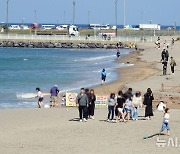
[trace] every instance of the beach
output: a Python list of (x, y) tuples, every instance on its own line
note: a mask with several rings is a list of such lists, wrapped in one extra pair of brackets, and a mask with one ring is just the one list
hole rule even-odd
[[(95, 109), (95, 120), (90, 120), (86, 123), (80, 123), (78, 120), (78, 112), (77, 108), (67, 108), (63, 107), (56, 109), (22, 109), (0, 110), (0, 120), (2, 124), (0, 128), (0, 153), (7, 154), (37, 154), (41, 153), (45, 154), (68, 153), (85, 153), (89, 154), (96, 153), (153, 153), (151, 154), (162, 153), (179, 153), (180, 146), (174, 147), (168, 144), (169, 139), (180, 139), (179, 127), (180, 127), (179, 115), (180, 113), (178, 109), (180, 105), (176, 102), (168, 101), (167, 106), (170, 107), (170, 114), (171, 136), (160, 136), (159, 140), (165, 140), (167, 144), (164, 148), (156, 145), (158, 138), (155, 136), (144, 141), (142, 137), (159, 133), (161, 126), (163, 116), (163, 112), (154, 111), (154, 117), (149, 121), (144, 120), (144, 108), (141, 108), (140, 113), (140, 120), (136, 121), (131, 121), (127, 123), (109, 123), (105, 122), (107, 114), (107, 107), (101, 107)], [(179, 91), (172, 87), (180, 85), (178, 78), (180, 74), (180, 58), (178, 52), (180, 46), (180, 42), (175, 42), (175, 46), (169, 49), (170, 56), (174, 57), (177, 63), (176, 71), (174, 75), (171, 75), (168, 67), (168, 76), (162, 76), (162, 64), (160, 62), (162, 50), (155, 49), (154, 42), (146, 42), (144, 43), (139, 43), (138, 48), (143, 50), (135, 51), (119, 60), (120, 63), (127, 63), (134, 64), (134, 66), (118, 69), (119, 79), (111, 83), (95, 87), (96, 94), (109, 94), (112, 92), (116, 92), (121, 89), (125, 90), (130, 87), (132, 87), (134, 92), (138, 90), (144, 94), (147, 88), (151, 88), (155, 96), (155, 100), (159, 100), (164, 98), (164, 96), (171, 95), (171, 97), (179, 97)], [(166, 87), (162, 91), (162, 83)], [(173, 90), (166, 88), (170, 85)], [(165, 40), (162, 37), (162, 42)], [(168, 40), (170, 42), (170, 36)], [(180, 143), (178, 140), (178, 146)]]

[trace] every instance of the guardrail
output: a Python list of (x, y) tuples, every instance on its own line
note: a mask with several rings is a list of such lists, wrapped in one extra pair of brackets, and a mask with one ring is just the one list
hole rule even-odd
[[(108, 36), (106, 39), (98, 36), (85, 37), (85, 36), (71, 36), (61, 35), (63, 36), (55, 35), (30, 35), (12, 34), (7, 34), (9, 35), (4, 34), (0, 34), (0, 40), (13, 40), (32, 41), (82, 41), (87, 42), (85, 41), (92, 42), (107, 42), (105, 41), (112, 42), (155, 42), (157, 39), (157, 37), (147, 36), (136, 36), (138, 37), (130, 36), (121, 36), (108, 38)], [(165, 36), (163, 37), (167, 40), (170, 40), (172, 36)]]

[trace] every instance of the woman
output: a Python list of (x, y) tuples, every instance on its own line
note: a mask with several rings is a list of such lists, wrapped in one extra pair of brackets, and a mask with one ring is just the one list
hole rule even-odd
[(90, 90), (89, 99), (89, 105), (88, 109), (89, 113), (89, 118), (94, 120), (94, 113), (95, 105), (96, 97), (93, 89)]
[[(107, 121), (109, 122), (110, 120), (113, 121), (114, 117), (114, 112), (116, 101), (115, 97), (115, 93), (111, 93), (110, 98), (108, 98), (108, 117)], [(111, 115), (111, 120), (110, 118)]]
[(126, 113), (125, 117), (127, 117), (127, 121), (131, 120), (130, 119), (130, 114), (132, 114), (132, 110), (131, 109), (133, 108), (132, 97), (130, 97), (126, 100), (124, 108)]
[(123, 95), (123, 93), (124, 92), (120, 91), (118, 93), (116, 107), (115, 107), (117, 111), (116, 120), (116, 124), (119, 120), (120, 116), (122, 117), (123, 121), (124, 122), (125, 122), (123, 110), (125, 101), (125, 99)]
[(40, 88), (36, 88), (37, 94), (37, 96), (36, 96), (38, 99), (38, 107), (41, 108), (42, 108), (43, 104), (42, 105), (43, 97), (43, 96), (41, 92)]
[(132, 102), (133, 100), (134, 111), (133, 120), (138, 120), (139, 108), (142, 107), (142, 100), (141, 93), (140, 92), (136, 92), (134, 96)]
[(154, 99), (153, 94), (150, 88), (148, 88), (146, 94), (144, 96), (144, 100), (143, 104), (145, 105), (145, 117), (147, 120), (151, 119), (151, 116), (153, 116), (152, 102)]

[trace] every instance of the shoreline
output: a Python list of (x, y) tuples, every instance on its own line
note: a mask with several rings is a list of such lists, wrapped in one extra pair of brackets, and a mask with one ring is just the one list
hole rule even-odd
[(135, 65), (126, 67), (118, 68), (117, 67), (116, 71), (118, 75), (118, 79), (115, 81), (103, 85), (97, 86), (94, 87), (95, 92), (98, 94), (103, 94), (108, 95), (113, 92), (117, 93), (120, 90), (127, 90), (126, 84), (130, 84), (129, 83), (143, 80), (151, 76), (152, 76), (159, 71), (152, 63), (147, 62), (143, 61), (140, 57), (141, 54), (144, 49), (140, 49), (136, 51), (133, 51), (129, 54), (123, 57), (118, 61), (116, 62), (121, 63), (130, 64), (134, 64)]

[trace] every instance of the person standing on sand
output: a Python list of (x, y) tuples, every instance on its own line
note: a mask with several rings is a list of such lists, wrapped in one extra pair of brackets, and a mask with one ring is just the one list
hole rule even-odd
[(123, 111), (125, 102), (125, 97), (124, 99), (123, 93), (124, 92), (120, 91), (119, 90), (117, 98), (117, 102), (115, 106), (117, 112), (116, 119), (116, 123), (119, 122), (120, 116), (122, 117), (123, 122), (126, 122), (124, 118), (124, 115)]
[(146, 94), (144, 95), (144, 99), (143, 103), (145, 106), (145, 116), (146, 120), (152, 119), (151, 118), (152, 115), (153, 117), (153, 111), (152, 107), (153, 109), (152, 102), (154, 99), (154, 97), (151, 89), (149, 88), (148, 87)]
[(166, 59), (162, 62), (163, 66), (163, 75), (166, 75), (167, 73), (167, 63)]
[(160, 134), (163, 132), (164, 132), (165, 128), (167, 130), (167, 134), (169, 137), (170, 133), (170, 125), (169, 124), (170, 112), (169, 108), (166, 108), (165, 111), (164, 115), (163, 120), (162, 126)]
[(171, 47), (174, 46), (175, 41), (174, 38), (172, 38), (171, 43)]
[[(114, 117), (114, 113), (116, 102), (115, 93), (111, 93), (109, 98), (108, 99), (108, 115), (107, 122), (111, 122), (109, 121), (113, 122)], [(111, 120), (110, 118), (111, 115)]]
[(43, 97), (42, 93), (40, 89), (41, 88), (36, 88), (37, 94), (37, 96), (36, 96), (38, 99), (38, 107), (41, 108), (42, 108), (43, 104), (42, 105)]
[(167, 63), (169, 59), (169, 53), (167, 49), (165, 52), (165, 56)]
[(58, 98), (59, 90), (57, 86), (58, 85), (54, 85), (51, 89), (50, 92), (51, 96), (51, 100), (52, 104), (51, 107), (57, 107), (58, 105)]
[(87, 111), (88, 113), (88, 105), (89, 101), (88, 103), (88, 98), (86, 94), (85, 93), (85, 89), (83, 88), (81, 88), (81, 90), (76, 99), (76, 104), (79, 110), (79, 116), (80, 120), (78, 121), (83, 122), (81, 121), (87, 122), (88, 116)]
[[(133, 106), (132, 97), (130, 97), (126, 100), (124, 108), (126, 113), (125, 118), (127, 117), (127, 121), (131, 120), (130, 119), (130, 114), (134, 113), (132, 112)], [(131, 114), (131, 116), (132, 116), (132, 115)]]
[[(132, 98), (133, 97), (132, 88), (128, 88), (127, 93), (126, 91), (124, 95), (125, 101), (129, 98)], [(132, 120), (133, 116), (133, 108), (131, 106), (130, 111), (130, 117)]]
[(134, 111), (133, 120), (138, 120), (139, 110), (140, 107), (142, 107), (142, 101), (141, 92), (136, 92), (132, 100), (133, 102)]
[(90, 90), (89, 99), (89, 105), (88, 109), (89, 113), (89, 118), (94, 120), (94, 114), (95, 106), (96, 96), (93, 89)]
[(105, 83), (106, 79), (106, 70), (104, 68), (101, 73), (101, 77), (102, 81), (101, 85), (103, 85)]
[(171, 57), (170, 61), (171, 71), (173, 75), (175, 71), (174, 67), (176, 66), (176, 63), (174, 59), (172, 58), (174, 57)]

